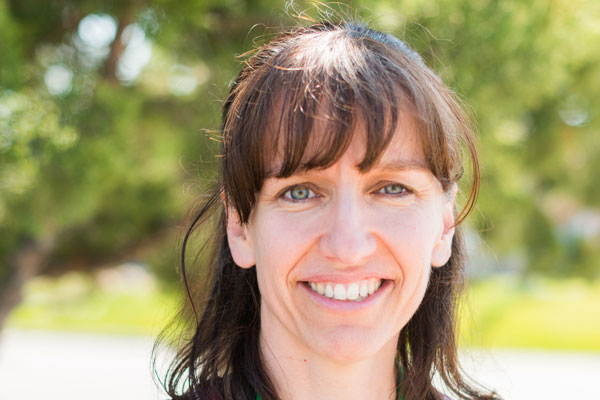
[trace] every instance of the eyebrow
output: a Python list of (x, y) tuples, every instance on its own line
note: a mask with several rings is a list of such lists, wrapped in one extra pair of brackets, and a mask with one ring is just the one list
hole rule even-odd
[(394, 171), (403, 170), (423, 170), (428, 172), (432, 170), (424, 163), (417, 161), (413, 160), (399, 159), (395, 159), (384, 162), (379, 162), (372, 166), (372, 170)]

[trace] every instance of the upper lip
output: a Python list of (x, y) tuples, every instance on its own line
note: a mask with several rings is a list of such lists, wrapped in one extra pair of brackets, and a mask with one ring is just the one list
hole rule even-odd
[(312, 282), (316, 283), (320, 282), (341, 283), (341, 284), (350, 283), (362, 280), (371, 279), (375, 279), (388, 280), (392, 279), (387, 276), (380, 273), (370, 273), (366, 271), (365, 272), (353, 273), (325, 273), (313, 274), (305, 276), (297, 281), (304, 282)]

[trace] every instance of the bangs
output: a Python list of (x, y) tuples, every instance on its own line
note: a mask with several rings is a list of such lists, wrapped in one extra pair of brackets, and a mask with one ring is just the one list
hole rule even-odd
[(256, 118), (267, 122), (264, 127), (252, 136), (254, 140), (249, 145), (262, 147), (248, 149), (250, 154), (262, 154), (263, 178), (268, 176), (287, 177), (299, 170), (326, 168), (334, 164), (345, 152), (352, 141), (358, 124), (365, 128), (360, 133), (365, 135), (365, 153), (357, 167), (364, 172), (373, 166), (387, 147), (395, 132), (401, 116), (406, 116), (414, 100), (410, 93), (410, 80), (405, 71), (387, 58), (386, 49), (382, 44), (367, 37), (354, 38), (341, 31), (314, 33), (308, 37), (304, 37), (301, 46), (288, 43), (287, 48), (270, 59), (262, 68), (269, 71), (258, 76), (262, 78), (255, 86), (263, 89), (256, 91), (254, 98), (248, 99), (253, 105)]
[(260, 141), (264, 157), (263, 162), (266, 168), (265, 177), (274, 176), (280, 178), (287, 177), (300, 170), (325, 169), (336, 163), (346, 151), (356, 134), (361, 135), (365, 145), (365, 151), (357, 167), (362, 173), (374, 165), (386, 149), (396, 130), (400, 116), (407, 115), (400, 110), (396, 93), (388, 88), (381, 88), (380, 95), (375, 97), (375, 91), (360, 91), (342, 84), (343, 80), (323, 81), (313, 87), (307, 87), (303, 81), (304, 76), (299, 76), (286, 84), (286, 92), (274, 96), (277, 100), (274, 105), (271, 119)]

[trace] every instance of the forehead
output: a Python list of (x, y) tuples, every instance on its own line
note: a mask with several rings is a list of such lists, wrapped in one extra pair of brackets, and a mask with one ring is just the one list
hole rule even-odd
[(429, 169), (424, 152), (424, 148), (419, 129), (413, 117), (409, 115), (405, 115), (396, 126), (392, 137), (389, 143), (374, 166), (380, 167), (383, 166), (392, 166), (396, 164), (402, 165), (408, 167), (416, 167), (425, 169)]

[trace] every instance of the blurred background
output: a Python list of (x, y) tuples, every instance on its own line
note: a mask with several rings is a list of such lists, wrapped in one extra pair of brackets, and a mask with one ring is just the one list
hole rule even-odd
[[(462, 319), (465, 365), (508, 398), (535, 398), (553, 383), (545, 398), (600, 398), (599, 388), (590, 386), (600, 375), (600, 5), (597, 0), (370, 0), (315, 5), (306, 1), (255, 0), (0, 0), (0, 327), (0, 398), (36, 398), (39, 389), (48, 398), (158, 398), (148, 371), (152, 341), (181, 304), (177, 256), (183, 218), (214, 181), (220, 105), (243, 60), (238, 56), (274, 35), (277, 27), (298, 25), (297, 14), (314, 17), (359, 16), (375, 28), (396, 34), (416, 49), (466, 103), (478, 125), (483, 175), (479, 203), (466, 225), (471, 260), (467, 270), (469, 283)], [(44, 383), (25, 387), (19, 379)], [(536, 369), (540, 377), (528, 377)]]

